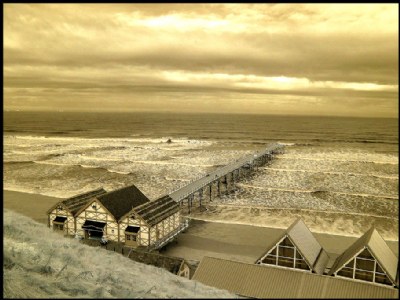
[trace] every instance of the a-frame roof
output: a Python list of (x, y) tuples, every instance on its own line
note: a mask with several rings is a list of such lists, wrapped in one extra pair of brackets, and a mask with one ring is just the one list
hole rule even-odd
[(133, 208), (148, 202), (151, 201), (134, 185), (124, 187), (96, 197), (99, 202), (113, 215), (116, 221), (117, 221), (128, 212)]
[(346, 250), (338, 257), (327, 275), (331, 275), (333, 274), (342, 268), (345, 264), (356, 256), (365, 248), (367, 248), (378, 262), (392, 282), (396, 284), (396, 277), (398, 261), (397, 257), (393, 253), (387, 244), (375, 228), (372, 227), (366, 232)]
[(64, 206), (67, 210), (69, 210), (71, 214), (75, 216), (75, 214), (93, 198), (97, 196), (102, 195), (107, 193), (103, 188), (99, 188), (99, 189), (94, 190), (80, 194), (77, 195), (63, 200), (54, 205), (49, 209), (47, 213), (51, 213), (56, 207), (60, 205)]
[[(274, 245), (285, 236), (288, 236), (293, 243), (296, 247), (304, 259), (313, 270), (318, 274), (322, 274), (329, 259), (329, 257), (325, 251), (300, 217), (294, 222), (289, 227), (280, 237), (273, 245)], [(268, 251), (272, 249), (272, 245), (268, 249)]]

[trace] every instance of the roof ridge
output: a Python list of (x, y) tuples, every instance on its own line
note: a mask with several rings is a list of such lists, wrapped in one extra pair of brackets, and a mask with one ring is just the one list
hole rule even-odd
[(75, 195), (71, 197), (66, 198), (60, 201), (62, 202), (76, 198), (91, 193), (98, 191), (103, 190), (107, 192), (103, 187), (101, 187), (99, 188), (85, 192), (78, 194)]
[(301, 221), (304, 225), (306, 225), (307, 229), (308, 228), (306, 224), (305, 223), (302, 219), (301, 217), (297, 217), (297, 218), (286, 230), (286, 231), (288, 234), (290, 230)]
[(103, 196), (111, 194), (118, 191), (132, 187), (134, 187), (140, 191), (135, 185), (136, 184), (131, 184), (133, 185), (126, 186), (116, 189), (110, 191), (104, 194), (99, 196), (99, 197), (103, 197)]

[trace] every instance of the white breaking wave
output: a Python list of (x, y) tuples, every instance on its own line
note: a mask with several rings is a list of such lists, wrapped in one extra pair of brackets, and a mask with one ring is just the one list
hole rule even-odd
[(312, 170), (292, 169), (273, 168), (269, 167), (265, 167), (261, 169), (268, 170), (276, 171), (289, 172), (294, 172), (313, 173), (332, 174), (337, 174), (341, 175), (343, 174), (355, 176), (371, 176), (379, 178), (383, 178), (396, 180), (400, 179), (398, 175), (387, 176), (375, 174), (366, 174), (358, 173), (344, 172), (326, 171)]
[(344, 158), (342, 159), (328, 158), (320, 157), (322, 158), (314, 157), (305, 157), (290, 155), (281, 154), (280, 156), (279, 154), (275, 156), (278, 159), (300, 160), (323, 161), (328, 161), (349, 162), (356, 162), (365, 163), (386, 164), (391, 164), (395, 165), (399, 162), (394, 160), (396, 160), (395, 158), (391, 159), (379, 161), (375, 160), (367, 160), (362, 158), (358, 159), (348, 159)]
[[(310, 193), (321, 192), (321, 191), (318, 190), (304, 190), (290, 189), (282, 188), (268, 187), (251, 185), (249, 184), (237, 183), (237, 186), (251, 188), (266, 190), (272, 190), (288, 192), (299, 193)], [(342, 192), (326, 190), (327, 191), (322, 191), (322, 192), (332, 193), (337, 194), (366, 197), (383, 198), (394, 199), (398, 199), (398, 196), (388, 195), (375, 195), (371, 194), (355, 193)]]

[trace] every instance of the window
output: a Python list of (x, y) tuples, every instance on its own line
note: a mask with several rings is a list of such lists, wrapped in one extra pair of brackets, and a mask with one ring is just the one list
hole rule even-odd
[(97, 205), (95, 204), (93, 204), (92, 207), (94, 210), (97, 210)]
[(342, 268), (338, 273), (337, 271), (337, 275), (346, 277), (351, 278), (353, 278), (353, 269), (351, 268), (347, 268), (346, 267)]
[[(388, 278), (382, 269), (377, 261), (372, 256), (368, 249), (364, 249), (360, 254), (348, 263), (340, 270), (337, 273), (337, 275), (351, 278), (365, 281), (379, 283), (383, 284), (392, 285), (391, 281)], [(375, 271), (375, 282), (374, 279), (374, 269)]]
[(361, 258), (357, 257), (356, 262), (356, 268), (362, 270), (370, 271), (374, 271), (375, 261), (373, 260)]
[(293, 268), (294, 266), (294, 259), (290, 258), (278, 257), (278, 265), (280, 266), (289, 267)]
[(126, 240), (130, 241), (130, 235), (126, 235)]
[(373, 272), (367, 271), (358, 270), (356, 269), (355, 275), (355, 279), (359, 279), (361, 280), (373, 282)]
[(264, 264), (268, 264), (277, 265), (284, 267), (295, 268), (303, 270), (310, 270), (310, 269), (298, 250), (293, 244), (287, 236), (284, 240), (275, 247), (271, 251), (266, 257), (262, 259), (260, 263)]
[(275, 265), (276, 263), (276, 256), (268, 255), (267, 257), (262, 260), (262, 263), (268, 264), (272, 264)]
[(296, 259), (295, 264), (295, 268), (306, 270), (310, 270), (310, 269), (307, 264), (303, 259)]

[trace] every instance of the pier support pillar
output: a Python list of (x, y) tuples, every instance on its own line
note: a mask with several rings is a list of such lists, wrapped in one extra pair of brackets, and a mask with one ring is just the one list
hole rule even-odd
[(199, 191), (199, 204), (200, 210), (201, 212), (202, 204), (203, 193), (203, 189), (202, 187)]
[(210, 202), (212, 202), (212, 188), (213, 182), (211, 182), (209, 186), (209, 192)]
[(221, 195), (221, 186), (220, 188), (221, 181), (222, 180), (218, 179), (217, 184), (217, 194), (219, 198)]

